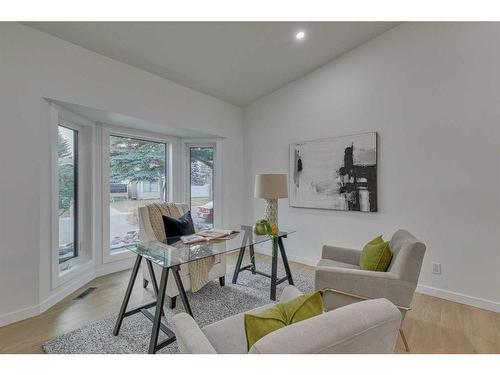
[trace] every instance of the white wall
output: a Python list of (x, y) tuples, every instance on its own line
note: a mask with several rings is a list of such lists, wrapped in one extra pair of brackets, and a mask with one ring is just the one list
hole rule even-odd
[[(21, 25), (0, 22), (0, 324), (33, 314), (43, 304), (48, 305), (55, 293), (39, 283), (40, 268), (50, 255), (48, 234), (43, 225), (49, 220), (43, 206), (48, 196), (48, 154), (47, 103), (41, 98), (46, 97), (175, 126), (227, 137), (223, 142), (223, 224), (243, 222), (263, 216), (263, 202), (252, 199), (253, 175), (258, 172), (288, 171), (288, 144), (292, 142), (367, 131), (379, 131), (379, 214), (364, 214), (289, 208), (287, 199), (280, 201), (280, 222), (283, 227), (297, 228), (298, 232), (287, 240), (287, 248), (292, 258), (313, 264), (319, 257), (321, 245), (327, 243), (358, 247), (379, 232), (389, 236), (399, 227), (405, 227), (427, 243), (428, 249), (421, 279), (426, 291), (498, 309), (500, 284), (499, 220), (500, 216), (499, 162), (500, 78), (499, 24), (405, 24), (354, 50), (333, 62), (255, 103), (246, 110), (244, 129), (239, 108)], [(429, 272), (432, 260), (443, 263), (443, 274), (437, 277)], [(245, 171), (243, 165), (242, 147), (245, 153)]]
[[(244, 130), (247, 195), (252, 197), (253, 175), (264, 172), (288, 172), (288, 146), (291, 142), (373, 131), (379, 132), (379, 212), (374, 214), (291, 208), (286, 200), (280, 200), (280, 226), (299, 230), (287, 240), (289, 253), (292, 259), (314, 264), (319, 258), (322, 244), (334, 244), (359, 248), (368, 240), (381, 233), (388, 239), (397, 228), (406, 228), (427, 244), (427, 250), (420, 280), (420, 291), (500, 311), (500, 186), (499, 182), (500, 120), (500, 23), (466, 24), (422, 24), (404, 24), (353, 50), (333, 62), (269, 95), (248, 107), (244, 114)], [(251, 200), (248, 209), (255, 219), (263, 216), (263, 201)], [(431, 262), (442, 262), (442, 275), (432, 275)]]
[(42, 305), (47, 306), (55, 292), (39, 281), (39, 275), (50, 262), (50, 238), (47, 230), (48, 214), (45, 208), (49, 195), (49, 160), (48, 105), (44, 97), (127, 115), (157, 123), (223, 136), (223, 212), (224, 224), (244, 221), (242, 207), (243, 196), (242, 112), (239, 108), (124, 64), (120, 63), (22, 25), (0, 22), (0, 112), (1, 116), (0, 155), (0, 324), (31, 315)]

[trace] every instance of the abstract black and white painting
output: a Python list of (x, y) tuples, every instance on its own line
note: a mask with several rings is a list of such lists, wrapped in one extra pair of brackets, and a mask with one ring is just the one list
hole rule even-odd
[(297, 207), (315, 208), (350, 211), (377, 212), (377, 132), (360, 134), (290, 144), (290, 191), (289, 196), (290, 206)]

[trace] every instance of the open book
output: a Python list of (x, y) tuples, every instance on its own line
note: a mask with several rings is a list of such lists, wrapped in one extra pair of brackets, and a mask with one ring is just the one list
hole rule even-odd
[(234, 230), (212, 229), (208, 229), (191, 235), (181, 237), (181, 241), (185, 244), (189, 244), (217, 239), (228, 239), (228, 236), (234, 233), (238, 233), (240, 231)]

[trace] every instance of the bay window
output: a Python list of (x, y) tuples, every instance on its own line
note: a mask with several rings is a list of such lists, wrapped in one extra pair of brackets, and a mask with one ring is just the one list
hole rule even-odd
[(103, 232), (103, 263), (130, 257), (130, 252), (124, 247), (139, 242), (139, 227), (138, 208), (145, 205), (169, 200), (169, 178), (170, 170), (169, 165), (170, 143), (168, 139), (154, 134), (126, 129), (110, 127), (104, 127), (103, 134), (103, 208), (104, 213)]

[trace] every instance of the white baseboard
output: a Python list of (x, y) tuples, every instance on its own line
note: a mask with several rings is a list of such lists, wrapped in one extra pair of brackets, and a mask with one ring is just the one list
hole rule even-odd
[(35, 306), (30, 306), (19, 310), (0, 315), (0, 327), (1, 327), (23, 320), (36, 316), (40, 313), (40, 309), (39, 305), (33, 305)]
[(94, 279), (94, 271), (91, 269), (83, 273), (71, 281), (65, 284), (63, 288), (62, 288), (56, 292), (54, 292), (47, 298), (39, 304), (39, 310), (38, 314), (43, 313), (51, 307), (77, 290)]
[[(447, 290), (442, 289), (420, 284), (418, 284), (416, 291), (419, 293), (424, 294), (459, 303), (483, 309), (500, 313), (500, 302), (485, 299)], [(318, 260), (309, 259), (288, 254), (287, 253), (289, 261), (291, 261), (310, 266), (316, 266)], [(271, 250), (263, 247), (255, 247), (255, 252), (266, 255), (271, 255)]]
[(456, 292), (419, 284), (417, 287), (416, 292), (440, 298), (459, 303), (483, 309), (495, 312), (500, 313), (500, 302), (495, 301), (472, 296)]
[(128, 269), (130, 269), (133, 265), (135, 258), (130, 258), (102, 265), (99, 266), (80, 275), (70, 282), (65, 284), (64, 288), (53, 293), (47, 298), (39, 304), (31, 306), (15, 311), (0, 315), (0, 327), (15, 323), (26, 319), (34, 317), (44, 312), (69, 295), (93, 280), (98, 277)]
[(26, 308), (5, 314), (0, 316), (0, 327), (4, 326), (36, 316), (44, 312), (57, 303), (95, 278), (93, 270), (90, 270), (78, 276), (73, 280), (67, 283), (56, 292), (53, 292), (50, 296), (40, 303)]

